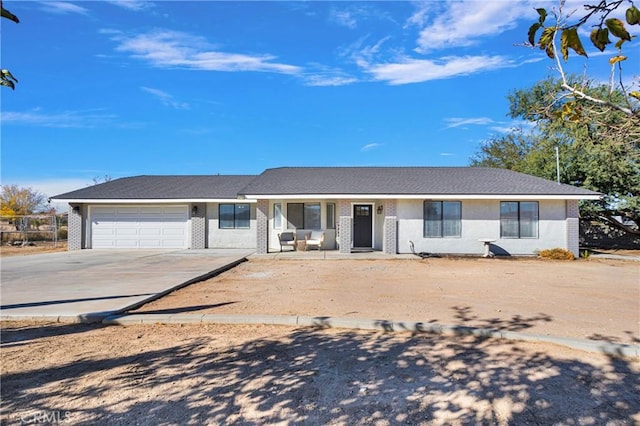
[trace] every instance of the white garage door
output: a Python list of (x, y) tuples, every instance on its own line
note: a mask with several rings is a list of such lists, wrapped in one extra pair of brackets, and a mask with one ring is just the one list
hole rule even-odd
[(98, 249), (105, 248), (147, 248), (151, 249), (174, 248), (187, 248), (187, 239), (188, 207), (185, 205), (174, 206), (92, 206), (90, 210), (91, 218), (91, 232), (92, 248)]

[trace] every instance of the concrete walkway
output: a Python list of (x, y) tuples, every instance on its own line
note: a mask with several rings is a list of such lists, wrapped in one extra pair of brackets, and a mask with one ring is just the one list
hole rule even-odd
[(99, 321), (110, 315), (132, 309), (188, 284), (207, 278), (236, 265), (253, 252), (246, 250), (207, 250), (152, 251), (148, 250), (87, 250), (2, 258), (0, 270), (2, 274), (0, 320), (46, 319), (57, 321)]

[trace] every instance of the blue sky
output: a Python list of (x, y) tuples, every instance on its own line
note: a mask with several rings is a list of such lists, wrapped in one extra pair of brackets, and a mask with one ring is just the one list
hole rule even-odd
[[(49, 2), (5, 1), (3, 5), (21, 19), (20, 25), (2, 19), (2, 67), (10, 69), (19, 81), (15, 92), (2, 87), (2, 183), (29, 186), (50, 196), (89, 185), (95, 177), (119, 177), (144, 174), (256, 174), (271, 166), (464, 166), (485, 140), (518, 124), (507, 118), (509, 93), (555, 73), (543, 52), (519, 46), (526, 38), (528, 27), (538, 18), (534, 7), (556, 5), (547, 1), (307, 2), (119, 1)], [(573, 59), (568, 65), (580, 73), (586, 63), (589, 75), (607, 81), (609, 70), (605, 60), (589, 45), (590, 60)], [(638, 69), (637, 40), (625, 50), (633, 53), (626, 70)], [(568, 8), (580, 8), (583, 2), (569, 2)]]

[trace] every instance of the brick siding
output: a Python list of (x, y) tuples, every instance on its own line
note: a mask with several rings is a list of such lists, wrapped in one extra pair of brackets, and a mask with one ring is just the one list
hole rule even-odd
[(191, 212), (195, 206), (197, 210), (196, 214), (191, 216), (191, 242), (190, 249), (204, 249), (206, 246), (206, 204), (202, 203), (198, 204), (193, 204), (191, 207)]
[[(83, 248), (82, 221), (82, 211), (85, 210), (82, 205), (70, 204), (70, 208), (68, 214), (68, 250), (80, 250)], [(75, 207), (77, 207), (77, 212), (75, 208)]]
[(579, 206), (577, 200), (566, 200), (566, 238), (567, 250), (571, 251), (577, 258), (579, 255)]
[(269, 200), (258, 200), (257, 204), (256, 213), (256, 230), (257, 234), (256, 245), (257, 245), (256, 250), (258, 254), (264, 254), (268, 253), (268, 224)]

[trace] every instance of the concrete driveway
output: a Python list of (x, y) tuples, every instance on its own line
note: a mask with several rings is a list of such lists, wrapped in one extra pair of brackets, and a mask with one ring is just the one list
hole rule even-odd
[(248, 250), (207, 250), (158, 251), (142, 250), (87, 250), (1, 258), (0, 316), (2, 320), (44, 318), (55, 320), (98, 321), (110, 314), (121, 312), (192, 282), (211, 276), (244, 260), (252, 252)]

